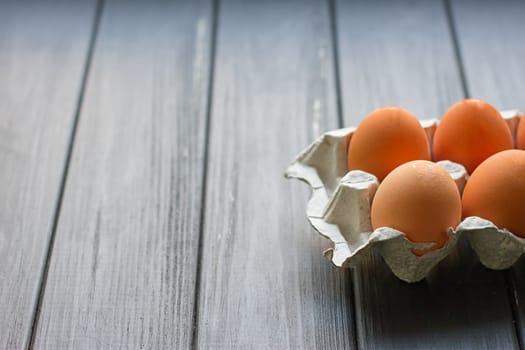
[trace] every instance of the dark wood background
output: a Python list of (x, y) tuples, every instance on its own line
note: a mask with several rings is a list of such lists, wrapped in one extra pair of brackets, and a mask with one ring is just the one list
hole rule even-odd
[(255, 1), (225, 0), (173, 1), (103, 0), (77, 1), (57, 0), (0, 1), (0, 349), (186, 349), (515, 349), (524, 344), (525, 264), (522, 260), (507, 272), (484, 269), (465, 241), (421, 283), (407, 284), (397, 280), (379, 257), (373, 257), (355, 270), (337, 270), (320, 253), (327, 243), (309, 227), (304, 213), (309, 189), (302, 183), (285, 181), (282, 175), (289, 161), (323, 131), (357, 124), (372, 109), (386, 105), (401, 105), (422, 118), (440, 117), (452, 103), (469, 96), (484, 99), (500, 109), (525, 108), (525, 1), (325, 0)]

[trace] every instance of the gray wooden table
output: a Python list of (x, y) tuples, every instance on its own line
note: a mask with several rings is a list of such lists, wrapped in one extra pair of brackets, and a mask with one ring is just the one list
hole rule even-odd
[(356, 124), (375, 107), (400, 104), (422, 118), (440, 117), (452, 103), (469, 96), (487, 100), (498, 108), (525, 108), (525, 1), (420, 1), (314, 0), (270, 1), (204, 0), (198, 1), (62, 0), (0, 1), (0, 349), (75, 349), (232, 349), (515, 349), (524, 344), (525, 261), (502, 273), (483, 268), (465, 242), (424, 281), (410, 285), (397, 280), (378, 256), (354, 270), (337, 270), (320, 255), (326, 243), (308, 225), (304, 210), (309, 193), (305, 184), (284, 181), (282, 174), (289, 161), (323, 131)]

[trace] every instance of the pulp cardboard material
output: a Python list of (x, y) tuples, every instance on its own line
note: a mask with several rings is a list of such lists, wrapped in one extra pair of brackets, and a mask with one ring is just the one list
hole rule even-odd
[(459, 234), (465, 234), (472, 248), (478, 256), (482, 264), (489, 269), (500, 270), (509, 268), (516, 262), (525, 251), (525, 239), (519, 237), (504, 229), (500, 229), (490, 221), (477, 217), (468, 217), (458, 226), (457, 230)]

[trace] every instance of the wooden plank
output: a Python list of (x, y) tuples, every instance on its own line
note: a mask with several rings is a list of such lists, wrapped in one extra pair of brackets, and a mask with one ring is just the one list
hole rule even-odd
[(35, 343), (36, 348), (62, 349), (135, 348), (155, 349), (164, 348), (187, 348), (191, 346), (205, 144), (206, 110), (209, 75), (212, 22), (211, 1), (174, 2), (170, 1), (108, 1), (105, 5), (82, 110), (59, 222)]
[[(525, 32), (525, 2), (505, 0), (497, 2), (481, 1), (462, 1), (453, 3), (452, 12), (456, 24), (459, 48), (464, 62), (466, 82), (471, 96), (485, 100), (500, 109), (519, 108), (525, 112), (525, 68), (522, 61), (525, 56), (525, 45), (523, 40)], [(521, 345), (525, 343), (523, 336), (525, 332), (525, 260), (521, 259), (510, 271), (509, 280), (517, 327), (517, 332), (520, 337)]]
[(523, 40), (525, 32), (525, 2), (521, 0), (507, 0), (495, 2), (462, 0), (451, 2), (452, 10), (457, 30), (458, 42), (464, 65), (465, 77), (469, 92), (472, 97), (483, 99), (500, 109), (520, 108), (525, 111), (525, 68), (522, 63), (525, 56), (525, 44)]
[[(450, 105), (463, 97), (461, 81), (443, 3), (436, 2), (395, 0), (371, 2), (362, 0), (349, 2), (339, 1), (337, 10), (344, 120), (347, 125), (355, 125), (374, 108), (386, 105), (400, 105), (410, 110), (421, 118), (439, 117)], [(458, 250), (439, 265), (427, 279), (417, 284), (406, 284), (396, 279), (378, 255), (355, 271), (356, 323), (359, 347), (367, 349), (504, 349), (517, 347), (503, 275), (483, 268), (463, 240)]]
[(239, 348), (276, 349), (293, 348), (348, 349), (353, 347), (352, 295), (349, 272), (335, 269), (321, 255), (323, 241), (308, 225), (305, 213), (308, 190), (304, 184), (284, 180), (282, 175), (287, 165), (297, 153), (323, 131), (337, 127), (334, 73), (328, 6), (321, 0), (268, 2), (227, 0), (221, 2), (210, 141), (210, 150), (200, 291), (197, 347), (203, 349), (222, 349)]
[(25, 348), (28, 344), (45, 263), (71, 130), (73, 124), (95, 13), (95, 1), (71, 2), (50, 0), (46, 1), (0, 1), (0, 194), (0, 348), (7, 349)]

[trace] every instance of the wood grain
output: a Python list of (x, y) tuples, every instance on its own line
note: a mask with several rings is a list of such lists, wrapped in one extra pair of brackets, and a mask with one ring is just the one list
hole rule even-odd
[(36, 348), (63, 349), (88, 349), (119, 348), (130, 349), (189, 348), (191, 344), (203, 175), (207, 94), (209, 78), (212, 7), (210, 1), (173, 2), (169, 1), (108, 1), (104, 8), (71, 162), (35, 343)]
[(44, 266), (46, 258), (68, 145), (83, 74), (95, 11), (95, 1), (72, 2), (52, 1), (0, 1), (0, 8), (0, 225), (0, 349), (24, 349), (28, 344)]
[(525, 32), (525, 2), (521, 0), (508, 0), (493, 2), (484, 0), (480, 1), (461, 0), (451, 2), (454, 19), (456, 24), (459, 46), (465, 69), (465, 78), (471, 97), (483, 99), (500, 109), (525, 108), (525, 69), (524, 65), (525, 49), (525, 44), (523, 40)]
[(347, 349), (353, 347), (352, 295), (349, 272), (335, 269), (321, 256), (323, 240), (308, 226), (305, 214), (308, 191), (305, 184), (284, 181), (283, 173), (288, 163), (321, 132), (337, 127), (335, 85), (328, 5), (322, 1), (292, 1), (266, 2), (225, 0), (220, 9), (215, 81), (211, 122), (210, 150), (200, 293), (197, 347), (201, 349), (278, 349), (293, 348)]
[[(524, 64), (525, 50), (525, 44), (523, 39), (525, 34), (525, 1), (505, 1), (496, 2), (482, 1), (465, 1), (453, 2), (452, 10), (456, 25), (459, 48), (465, 67), (465, 77), (468, 88), (472, 97), (483, 99), (501, 109), (518, 108), (525, 111), (525, 68)], [(525, 332), (525, 261), (522, 257), (510, 271), (510, 293), (515, 311), (515, 317), (517, 324), (517, 330), (522, 344), (525, 343), (523, 336)]]
[[(410, 110), (420, 118), (438, 118), (450, 105), (463, 97), (461, 81), (444, 7), (441, 2), (409, 1), (400, 0), (371, 2), (362, 0), (349, 2), (339, 1), (337, 11), (344, 119), (346, 125), (355, 125), (373, 109), (385, 105), (400, 105)], [(500, 273), (484, 269), (465, 242), (461, 241), (458, 250), (439, 265), (425, 281), (415, 284), (406, 284), (396, 279), (378, 255), (355, 271), (356, 321), (359, 347), (366, 349), (509, 349), (517, 346), (509, 303), (503, 277)]]

